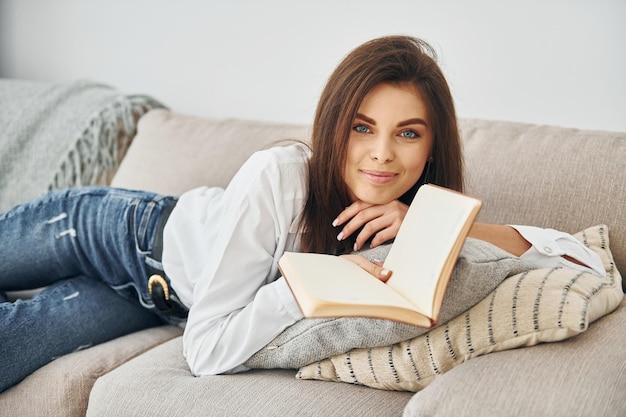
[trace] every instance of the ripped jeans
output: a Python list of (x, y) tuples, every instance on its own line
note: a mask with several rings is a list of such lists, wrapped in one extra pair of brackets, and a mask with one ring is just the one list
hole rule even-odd
[(47, 287), (31, 299), (12, 302), (0, 302), (0, 392), (19, 382), (34, 371), (58, 357), (132, 332), (162, 324), (165, 320), (156, 312), (147, 289), (148, 263), (159, 268), (159, 263), (150, 258), (156, 227), (161, 211), (169, 198), (150, 193), (99, 187), (88, 187), (49, 193), (41, 198), (19, 206), (0, 216), (0, 291), (15, 291)]

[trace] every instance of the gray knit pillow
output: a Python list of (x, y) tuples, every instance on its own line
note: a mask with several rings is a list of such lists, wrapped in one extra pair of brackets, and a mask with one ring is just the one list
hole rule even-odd
[[(397, 322), (379, 319), (346, 317), (348, 318), (314, 319), (303, 319), (288, 328), (246, 362), (247, 366), (253, 368), (298, 368), (316, 361), (357, 348), (364, 348), (388, 345), (416, 337), (431, 330)], [(453, 272), (440, 313), (439, 322), (443, 324), (464, 312), (482, 300), (489, 294), (507, 277), (531, 269), (532, 266), (518, 258), (488, 243), (474, 239), (468, 238), (465, 243)], [(387, 244), (358, 253), (371, 260), (384, 260), (391, 245)]]

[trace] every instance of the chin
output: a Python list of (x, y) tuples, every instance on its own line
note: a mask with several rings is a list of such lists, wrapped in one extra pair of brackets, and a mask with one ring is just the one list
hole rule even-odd
[(367, 195), (357, 196), (357, 199), (363, 202), (370, 204), (379, 205), (386, 204), (400, 197), (384, 195), (380, 193), (368, 193)]

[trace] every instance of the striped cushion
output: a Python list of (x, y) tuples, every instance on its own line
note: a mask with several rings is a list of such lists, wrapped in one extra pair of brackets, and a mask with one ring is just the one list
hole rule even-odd
[(604, 279), (590, 273), (565, 268), (533, 270), (515, 275), (505, 280), (486, 298), (463, 314), (421, 336), (392, 345), (366, 349), (357, 349), (302, 367), (297, 374), (298, 379), (316, 379), (351, 383), (392, 390), (419, 391), (441, 374), (471, 358), (492, 352), (562, 340), (584, 332), (590, 323), (617, 308), (623, 296), (619, 271), (615, 267), (609, 247), (608, 228), (602, 224), (580, 232), (574, 236), (600, 255), (608, 274)]

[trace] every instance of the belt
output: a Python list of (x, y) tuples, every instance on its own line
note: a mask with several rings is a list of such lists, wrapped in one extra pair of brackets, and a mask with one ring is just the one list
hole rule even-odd
[[(186, 318), (188, 314), (188, 309), (179, 299), (170, 285), (170, 282), (164, 271), (153, 267), (149, 265), (149, 270), (150, 276), (148, 282), (148, 290), (155, 306), (162, 314), (182, 318)], [(176, 198), (168, 201), (162, 211), (158, 220), (151, 257), (160, 263), (162, 262), (163, 242), (163, 234), (165, 225), (177, 202)]]

